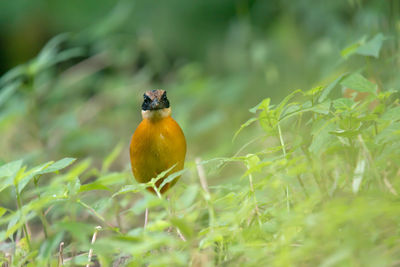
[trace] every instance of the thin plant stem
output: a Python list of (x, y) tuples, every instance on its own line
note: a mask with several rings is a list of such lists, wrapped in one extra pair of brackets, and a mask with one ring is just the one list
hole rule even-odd
[[(95, 231), (92, 237), (91, 245), (94, 245), (95, 242), (97, 237), (98, 232), (103, 228), (101, 226), (97, 226), (95, 229)], [(93, 248), (91, 247), (88, 254), (88, 262), (86, 266), (86, 267), (90, 267), (91, 259), (93, 255)]]
[[(159, 199), (163, 199), (163, 198), (159, 190), (156, 185), (153, 185), (153, 188), (156, 193), (156, 195), (157, 195)], [(179, 237), (184, 241), (186, 242), (186, 238), (184, 236), (180, 231), (179, 228), (176, 227), (177, 232)], [(166, 208), (169, 215), (169, 216), (173, 215), (171, 213), (171, 208), (167, 208), (169, 207)]]
[(255, 193), (255, 191), (253, 183), (253, 178), (251, 174), (249, 174), (249, 180), (251, 195), (252, 193), (255, 207), (255, 211), (257, 216), (257, 220), (260, 227), (262, 225), (261, 222), (260, 218), (261, 216), (258, 206), (258, 202)]
[[(282, 134), (281, 128), (279, 122), (277, 125), (278, 131), (280, 142), (282, 149), (283, 154), (286, 159), (286, 150), (285, 145)], [(288, 211), (290, 211), (289, 198), (289, 189), (287, 184), (286, 187), (286, 196)]]
[(281, 128), (279, 123), (278, 122), (277, 127), (279, 136), (280, 142), (282, 149), (283, 154), (286, 159), (286, 150), (285, 145), (282, 134)]
[(201, 163), (201, 158), (199, 157), (195, 160), (197, 172), (199, 177), (200, 183), (202, 187), (204, 193), (203, 195), (208, 207), (209, 219), (209, 225), (213, 231), (213, 229), (215, 224), (215, 212), (213, 207), (211, 204), (210, 199), (211, 201), (211, 196), (209, 190), (207, 180), (204, 169), (203, 165)]
[[(44, 213), (43, 209), (39, 208), (41, 209), (38, 212), (38, 214), (43, 226), (44, 235), (47, 240), (48, 237), (48, 228), (49, 224)], [(35, 177), (34, 179), (34, 183), (36, 190), (38, 187), (38, 178), (40, 177)], [(40, 194), (38, 194), (38, 199), (40, 199)]]
[(64, 261), (63, 256), (63, 254), (64, 242), (61, 242), (59, 246), (59, 254), (58, 261), (58, 265), (57, 265), (58, 267), (63, 266)]
[(147, 207), (146, 207), (145, 211), (145, 215), (144, 228), (146, 228), (148, 221), (148, 215), (149, 211)]
[[(85, 203), (80, 200), (77, 200), (77, 204), (78, 203), (84, 207), (90, 210), (95, 216), (97, 218), (103, 222), (108, 226), (111, 228), (115, 228), (114, 226), (105, 220), (103, 216), (102, 216), (91, 207)], [(119, 230), (118, 231), (119, 233)]]
[[(25, 223), (23, 225), (24, 236), (25, 236), (29, 250), (32, 251), (32, 246), (31, 244), (28, 230), (27, 221), (25, 221)], [(17, 204), (19, 211), (20, 209), (21, 215), (22, 216), (24, 216), (22, 210), (22, 203), (20, 195), (20, 194), (17, 186), (16, 188)]]

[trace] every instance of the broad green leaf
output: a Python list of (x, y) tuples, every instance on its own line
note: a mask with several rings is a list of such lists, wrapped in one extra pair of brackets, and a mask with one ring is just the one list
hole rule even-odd
[(375, 139), (376, 144), (391, 143), (389, 142), (397, 141), (397, 143), (400, 137), (400, 122), (396, 122), (391, 124), (380, 132), (375, 138)]
[(342, 74), (331, 83), (323, 89), (323, 90), (319, 98), (319, 102), (323, 102), (328, 96), (331, 91), (336, 87), (343, 78), (344, 76), (344, 74)]
[(119, 195), (129, 193), (134, 193), (144, 191), (147, 186), (143, 184), (136, 184), (132, 185), (127, 185), (125, 186), (117, 192), (112, 195), (113, 198)]
[(40, 175), (41, 172), (53, 163), (54, 162), (48, 162), (41, 165), (35, 167), (28, 171), (23, 173), (18, 178), (17, 176), (15, 181), (18, 185), (18, 190), (20, 194), (22, 191), (26, 186), (35, 176)]
[(108, 187), (100, 183), (96, 182), (92, 183), (86, 184), (80, 186), (79, 192), (85, 192), (95, 190), (105, 190), (109, 191), (112, 190)]
[(20, 169), (22, 165), (22, 160), (18, 160), (13, 162), (12, 162), (4, 164), (5, 165), (0, 166), (0, 192), (1, 192), (8, 187), (14, 184), (14, 178)]
[(171, 174), (167, 177), (164, 179), (159, 188), (163, 188), (165, 184), (172, 182), (173, 180), (180, 176), (185, 172), (188, 170), (184, 169), (183, 170), (176, 172), (175, 172)]
[(8, 163), (4, 164), (5, 165), (0, 166), (0, 177), (6, 177), (15, 175), (18, 172), (22, 165), (22, 160), (19, 160)]
[(361, 92), (366, 92), (376, 94), (377, 90), (377, 85), (371, 82), (365, 78), (360, 74), (356, 73), (353, 74), (348, 76), (342, 80), (341, 85), (346, 86), (344, 87), (348, 88)]
[(356, 49), (355, 53), (366, 56), (372, 56), (376, 58), (378, 58), (382, 45), (386, 38), (385, 37), (382, 33), (379, 33), (376, 35), (370, 40), (361, 45)]
[(325, 101), (317, 104), (310, 108), (310, 111), (312, 111), (316, 113), (324, 114), (325, 115), (329, 114), (330, 109), (331, 105), (331, 103), (330, 99), (329, 99)]
[(48, 167), (38, 173), (38, 174), (42, 174), (54, 172), (58, 171), (64, 168), (65, 168), (73, 163), (76, 159), (74, 158), (64, 158), (52, 164)]
[(352, 99), (344, 98), (340, 98), (333, 101), (333, 106), (335, 109), (340, 111), (345, 110), (350, 110), (354, 104), (354, 101)]
[(380, 119), (390, 121), (395, 121), (400, 120), (400, 107), (395, 107), (388, 110), (382, 115)]

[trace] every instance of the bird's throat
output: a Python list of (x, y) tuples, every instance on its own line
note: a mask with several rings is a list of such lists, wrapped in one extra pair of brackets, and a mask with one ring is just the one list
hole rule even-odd
[(164, 118), (169, 117), (171, 114), (171, 108), (162, 108), (164, 109), (150, 110), (142, 110), (142, 117), (143, 119), (147, 119), (151, 121), (155, 121), (160, 120)]

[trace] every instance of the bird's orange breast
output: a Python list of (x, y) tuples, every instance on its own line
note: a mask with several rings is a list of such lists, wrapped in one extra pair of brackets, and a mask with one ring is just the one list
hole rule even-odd
[[(155, 121), (148, 119), (143, 119), (135, 131), (132, 137), (130, 147), (130, 158), (133, 173), (137, 182), (146, 183), (159, 174), (175, 165), (174, 169), (169, 172), (166, 177), (172, 173), (183, 169), (186, 152), (186, 143), (184, 135), (180, 127), (172, 117), (169, 116)], [(162, 193), (169, 189), (180, 178), (179, 177), (159, 190)], [(162, 183), (162, 179), (158, 181), (157, 186), (158, 186)]]

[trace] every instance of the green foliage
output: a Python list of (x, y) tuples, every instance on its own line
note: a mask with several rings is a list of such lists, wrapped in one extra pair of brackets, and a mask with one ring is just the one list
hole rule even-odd
[[(397, 152), (400, 147), (399, 106), (393, 92), (378, 92), (360, 102), (350, 99), (329, 97), (338, 80), (331, 84), (306, 91), (296, 90), (275, 106), (267, 98), (250, 111), (257, 115), (239, 128), (245, 132), (251, 123), (259, 122), (268, 146), (260, 145), (257, 150), (249, 151), (245, 155), (193, 164), (188, 162), (186, 170), (170, 176), (167, 182), (183, 174), (191, 182), (177, 185), (168, 195), (170, 199), (148, 193), (146, 187), (155, 187), (157, 180), (164, 176), (167, 170), (146, 184), (132, 183), (130, 172), (114, 173), (109, 170), (121, 151), (119, 144), (104, 160), (101, 170), (91, 166), (90, 161), (81, 161), (73, 164), (74, 159), (68, 158), (39, 165), (28, 169), (21, 160), (5, 164), (0, 167), (2, 191), (12, 186), (12, 195), (18, 203), (16, 209), (0, 207), (1, 244), (15, 244), (13, 264), (17, 265), (27, 261), (34, 265), (57, 264), (59, 243), (64, 242), (65, 265), (86, 265), (87, 255), (78, 251), (94, 249), (98, 261), (105, 266), (122, 259), (134, 265), (188, 265), (202, 260), (214, 265), (272, 265), (276, 266), (299, 265), (361, 265), (365, 266), (390, 265), (399, 260), (398, 229), (400, 209), (397, 202), (398, 176), (400, 157)], [(201, 187), (196, 172), (216, 162), (240, 162), (247, 170), (218, 186)], [(362, 85), (365, 80), (360, 74), (352, 74), (343, 80), (342, 85), (362, 84), (357, 89), (364, 93)], [(150, 222), (146, 229), (140, 226), (145, 208), (150, 208)], [(102, 226), (94, 245), (89, 244), (96, 225)], [(45, 235), (33, 234), (29, 227), (38, 224)], [(176, 229), (186, 238), (185, 242), (179, 239)], [(372, 111), (369, 104), (376, 101), (378, 105)], [(135, 200), (141, 194), (144, 198)]]
[[(182, 2), (158, 3), (156, 8), (144, 1), (121, 1), (110, 13), (79, 32), (57, 35), (48, 42), (34, 58), (13, 68), (0, 77), (0, 263), (13, 266), (61, 266), (86, 266), (89, 251), (94, 251), (91, 260), (106, 266), (397, 266), (400, 260), (400, 208), (399, 204), (400, 176), (400, 125), (398, 39), (396, 14), (382, 15), (380, 11), (389, 4), (377, 2), (301, 1), (282, 1), (276, 6), (258, 1), (220, 2), (206, 1), (200, 6)], [(129, 139), (140, 119), (139, 109), (143, 90), (163, 87), (167, 89), (174, 116), (184, 130), (189, 145), (185, 169), (166, 178), (160, 187), (182, 175), (178, 183), (162, 196), (155, 184), (175, 166), (144, 184), (137, 183), (131, 173), (127, 151)], [(145, 209), (149, 210), (148, 226), (143, 228)], [(0, 9), (0, 14), (15, 8), (14, 4)], [(102, 4), (85, 1), (85, 6), (94, 7)]]

